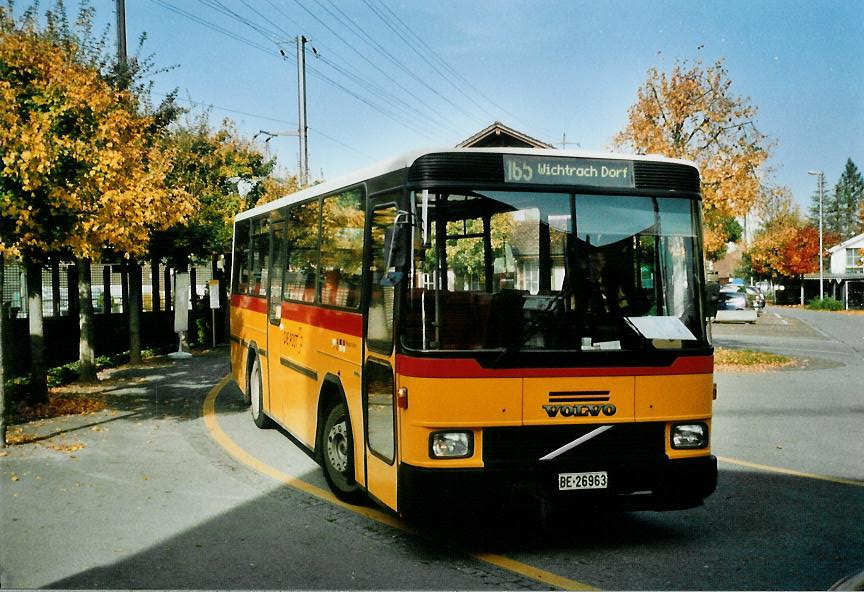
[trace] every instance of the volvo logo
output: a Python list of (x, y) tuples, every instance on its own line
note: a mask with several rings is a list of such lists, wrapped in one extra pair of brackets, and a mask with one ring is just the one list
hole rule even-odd
[(602, 414), (606, 416), (611, 416), (616, 414), (617, 410), (616, 406), (612, 404), (589, 404), (563, 405), (550, 404), (542, 406), (550, 418), (558, 416), (567, 417), (587, 417), (591, 416), (596, 417)]

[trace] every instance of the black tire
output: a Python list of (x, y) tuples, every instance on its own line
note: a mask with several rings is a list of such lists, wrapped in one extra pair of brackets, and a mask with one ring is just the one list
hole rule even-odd
[(248, 360), (250, 357), (254, 360), (256, 358), (255, 354), (253, 350), (249, 350), (247, 353), (247, 371), (247, 379), (246, 388), (241, 390), (243, 404), (247, 406), (251, 405), (251, 390), (248, 378), (249, 378), (251, 371), (248, 365)]
[(325, 417), (324, 427), (321, 432), (320, 447), (324, 476), (330, 488), (337, 498), (347, 502), (354, 503), (360, 502), (364, 496), (354, 477), (354, 461), (353, 436), (350, 420), (345, 403), (340, 402), (329, 409)]
[(263, 383), (261, 373), (261, 368), (259, 360), (256, 356), (250, 371), (248, 389), (251, 403), (250, 408), (251, 414), (254, 422), (257, 427), (263, 429), (269, 428), (273, 425), (272, 421), (265, 413), (263, 409)]

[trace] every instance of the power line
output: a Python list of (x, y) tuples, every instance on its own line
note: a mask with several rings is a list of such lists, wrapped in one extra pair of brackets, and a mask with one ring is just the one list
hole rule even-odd
[[(439, 119), (432, 118), (431, 120), (436, 122), (445, 120), (445, 116), (431, 105), (397, 80), (389, 74), (367, 56), (352, 45), (346, 40), (328, 24), (313, 12), (299, 0), (294, 0), (296, 4), (310, 16), (362, 59), (408, 95), (411, 96), (435, 115)], [(433, 88), (429, 87), (431, 91), (439, 96), (443, 99), (444, 97)], [(453, 104), (454, 108), (459, 108), (457, 105)]]
[[(353, 34), (384, 57), (402, 71), (436, 96), (467, 116), (472, 117), (464, 108), (439, 91), (440, 90), (419, 76), (410, 68), (397, 58), (354, 22), (349, 19), (345, 13), (331, 2), (332, 7), (342, 16), (339, 17), (318, 1), (319, 5), (342, 24)], [(299, 0), (293, 0), (311, 14), (310, 10), (301, 4)], [(356, 52), (360, 52), (348, 44)], [(320, 22), (324, 22), (313, 15)]]
[(168, 3), (164, 0), (150, 0), (159, 6), (204, 26), (212, 30), (227, 36), (248, 46), (263, 52), (273, 57), (276, 57), (270, 48), (250, 40), (218, 25), (216, 25), (189, 12), (174, 6)]
[[(497, 103), (447, 62), (444, 58), (425, 42), (424, 37), (414, 31), (388, 6), (382, 0), (378, 0), (379, 6), (406, 32), (407, 37), (400, 36), (410, 48), (434, 68), (428, 60), (428, 56), (434, 58), (439, 64), (456, 78), (464, 85), (501, 112), (511, 117), (518, 122), (520, 118)], [(473, 101), (473, 98), (462, 90), (461, 86), (448, 79), (448, 81), (464, 95)], [(375, 12), (381, 19), (390, 26), (381, 14)], [(370, 0), (363, 0), (368, 5)]]
[(271, 42), (278, 37), (278, 32), (271, 29), (267, 30), (260, 25), (248, 19), (227, 7), (218, 0), (200, 0), (198, 1), (206, 7), (211, 8), (222, 14), (239, 22), (245, 25), (254, 31), (260, 34), (266, 39)]
[[(212, 103), (203, 101), (197, 101), (190, 99), (185, 99), (177, 97), (173, 97), (178, 101), (184, 102), (196, 107), (200, 106), (213, 108), (222, 111), (251, 117), (262, 120), (289, 125), (296, 127), (296, 123), (285, 120), (272, 117), (216, 105)], [(172, 95), (157, 92), (153, 92), (156, 96), (168, 97)]]
[[(274, 58), (278, 57), (276, 52), (260, 44), (250, 40), (187, 11), (168, 4), (165, 0), (151, 0), (156, 4), (177, 14), (262, 52)], [(309, 69), (317, 78), (326, 82), (399, 124), (415, 132), (428, 137), (434, 137), (408, 120), (400, 119), (399, 114), (390, 111), (362, 97), (353, 91), (314, 68)], [(273, 41), (269, 34), (240, 16), (239, 21), (256, 31), (266, 39)], [(229, 16), (237, 21), (237, 17), (232, 15), (233, 11), (228, 10)], [(281, 56), (288, 61), (293, 61), (286, 55)], [(225, 14), (223, 10), (216, 9)]]
[[(297, 123), (286, 120), (273, 117), (230, 108), (203, 101), (196, 101), (192, 99), (185, 99), (170, 94), (153, 91), (152, 94), (163, 97), (174, 96), (174, 100), (190, 104), (194, 107), (206, 107), (225, 112), (242, 115), (265, 121), (283, 124), (295, 128), (297, 127)], [(333, 143), (341, 146), (356, 153), (361, 156), (374, 161), (376, 158), (363, 151), (316, 128), (310, 127), (309, 131)]]
[[(429, 59), (427, 55), (415, 48), (410, 39), (400, 31), (368, 0), (364, 0), (364, 3), (370, 11), (407, 45), (428, 65), (445, 80), (451, 84), (457, 91), (468, 99), (489, 116), (494, 116), (486, 110), (486, 108), (470, 95), (464, 92), (460, 86), (456, 84), (450, 79), (433, 63)], [(338, 10), (332, 0), (329, 0), (331, 5)]]
[[(314, 67), (309, 68), (315, 77), (333, 86), (397, 123), (422, 135), (432, 138), (434, 137), (401, 114), (393, 112), (369, 100), (329, 77)], [(272, 57), (278, 57), (272, 49), (250, 40), (185, 10), (172, 6), (164, 0), (151, 0), (156, 4), (175, 13), (260, 51)], [(266, 31), (255, 23), (241, 16), (226, 7), (216, 0), (198, 0), (203, 4), (247, 26), (278, 47), (278, 42), (274, 40), (275, 35), (273, 31)], [(297, 59), (293, 60), (283, 53), (283, 59), (296, 64)]]

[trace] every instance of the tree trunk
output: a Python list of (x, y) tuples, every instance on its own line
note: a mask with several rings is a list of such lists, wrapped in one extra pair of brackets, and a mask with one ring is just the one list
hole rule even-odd
[(94, 336), (94, 314), (92, 297), (91, 261), (87, 259), (78, 259), (78, 278), (79, 320), (79, 379), (83, 382), (95, 382), (97, 378), (95, 359)]
[(140, 325), (141, 321), (141, 289), (142, 279), (141, 275), (142, 271), (140, 266), (135, 259), (131, 259), (127, 265), (128, 273), (129, 313), (128, 317), (129, 321), (130, 359), (130, 364), (139, 364), (142, 362)]
[(6, 313), (2, 297), (4, 282), (4, 270), (5, 256), (0, 252), (0, 448), (5, 448), (6, 442), (6, 410), (7, 406), (6, 402), (5, 381), (5, 351), (4, 347), (5, 341)]
[(28, 402), (32, 404), (46, 403), (48, 400), (46, 360), (44, 338), (44, 328), (42, 302), (42, 264), (27, 259), (25, 261), (27, 280), (28, 302), (28, 315), (31, 359), (30, 370), (30, 384)]

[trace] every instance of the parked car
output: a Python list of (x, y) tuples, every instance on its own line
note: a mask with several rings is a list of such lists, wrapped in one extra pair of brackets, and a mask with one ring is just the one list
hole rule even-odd
[(727, 285), (720, 288), (720, 301), (716, 310), (745, 310), (752, 307), (747, 306), (747, 293), (743, 290), (738, 290), (743, 286)]
[(753, 309), (759, 311), (765, 306), (765, 298), (757, 287), (734, 284), (728, 284), (721, 287), (720, 293), (722, 299), (720, 310), (740, 310)]

